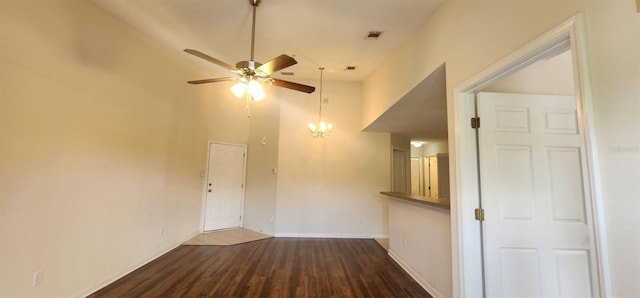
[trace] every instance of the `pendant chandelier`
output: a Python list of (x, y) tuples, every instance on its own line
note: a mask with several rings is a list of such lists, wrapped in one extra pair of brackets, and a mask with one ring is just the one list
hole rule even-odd
[(317, 138), (323, 138), (329, 136), (332, 129), (332, 124), (322, 120), (322, 88), (323, 78), (322, 74), (323, 74), (324, 67), (320, 67), (320, 80), (319, 103), (319, 119), (317, 123), (309, 122), (308, 127), (312, 137)]

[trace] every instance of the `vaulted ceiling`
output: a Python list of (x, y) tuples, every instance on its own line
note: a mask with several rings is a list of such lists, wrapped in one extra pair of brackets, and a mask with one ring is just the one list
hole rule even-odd
[[(319, 75), (318, 66), (326, 67), (324, 80), (362, 81), (396, 49), (402, 45), (444, 0), (262, 0), (257, 9), (255, 51), (255, 61), (265, 62), (282, 54), (293, 56), (299, 63), (283, 70), (294, 74), (283, 76), (281, 72), (274, 73), (273, 77), (292, 81), (317, 80)], [(185, 48), (196, 49), (231, 65), (250, 58), (252, 7), (249, 0), (90, 0), (96, 5), (148, 36), (213, 77), (230, 75), (228, 70), (183, 52)], [(369, 31), (379, 31), (383, 34), (377, 39), (367, 39)], [(344, 70), (348, 66), (355, 66), (356, 70)]]

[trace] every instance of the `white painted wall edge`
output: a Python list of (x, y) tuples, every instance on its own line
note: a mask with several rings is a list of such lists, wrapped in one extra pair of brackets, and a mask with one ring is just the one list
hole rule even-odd
[(187, 241), (201, 233), (197, 230), (184, 239), (171, 244), (159, 250), (158, 252), (151, 254), (151, 256), (123, 271), (115, 274), (108, 278), (100, 282), (97, 282), (94, 286), (84, 290), (72, 296), (73, 297), (86, 297), (103, 288), (117, 280), (138, 269), (142, 267), (179, 246), (183, 243)]
[(393, 250), (389, 249), (388, 251), (388, 255), (405, 271), (423, 288), (432, 296), (435, 298), (440, 298), (445, 297), (440, 293), (427, 281), (423, 279), (421, 275), (412, 268), (399, 257)]
[(341, 238), (364, 239), (386, 238), (390, 237), (386, 234), (336, 234), (314, 233), (275, 233), (275, 237), (292, 238)]

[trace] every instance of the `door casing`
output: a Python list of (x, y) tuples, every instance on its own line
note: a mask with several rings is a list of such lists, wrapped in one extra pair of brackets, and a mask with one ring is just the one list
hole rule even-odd
[(449, 109), (449, 135), (449, 144), (451, 159), (451, 208), (453, 280), (454, 297), (483, 297), (482, 248), (480, 224), (473, 216), (474, 210), (480, 205), (479, 184), (479, 174), (477, 164), (476, 132), (470, 126), (470, 119), (476, 115), (475, 106), (475, 93), (499, 79), (569, 46), (572, 51), (575, 93), (579, 115), (579, 128), (584, 130), (587, 165), (588, 191), (586, 199), (591, 241), (596, 261), (593, 280), (598, 283), (596, 296), (604, 297), (611, 296), (606, 246), (606, 237), (597, 165), (595, 131), (592, 118), (593, 112), (588, 72), (583, 14), (578, 14), (549, 31), (513, 53), (507, 56), (453, 89), (453, 97), (448, 101)]

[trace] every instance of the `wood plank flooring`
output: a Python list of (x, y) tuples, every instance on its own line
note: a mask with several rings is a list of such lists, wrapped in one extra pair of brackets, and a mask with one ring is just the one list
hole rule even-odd
[(422, 288), (388, 256), (386, 251), (374, 240), (362, 239), (318, 239), (296, 238), (272, 238), (233, 246), (180, 246), (141, 268), (107, 286), (89, 297), (432, 297)]

